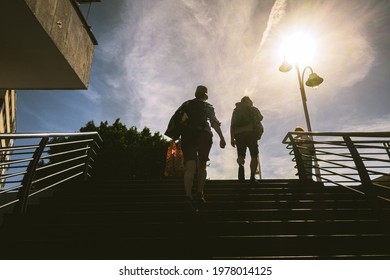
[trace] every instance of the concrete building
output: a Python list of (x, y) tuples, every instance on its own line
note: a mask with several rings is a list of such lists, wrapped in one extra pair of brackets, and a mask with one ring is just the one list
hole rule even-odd
[[(0, 90), (0, 133), (16, 133), (16, 95), (15, 90)], [(4, 163), (9, 159), (10, 152), (3, 148), (14, 146), (13, 145), (13, 139), (0, 139), (0, 163)], [(0, 176), (4, 175), (7, 171), (8, 165), (0, 165)], [(0, 190), (3, 186), (4, 179), (0, 177)]]
[[(2, 12), (0, 32), (1, 43), (0, 48), (0, 133), (16, 133), (16, 90), (21, 89), (35, 90), (87, 89), (90, 78), (94, 48), (98, 43), (78, 6), (84, 3), (101, 2), (99, 0), (0, 0), (0, 8)], [(3, 182), (3, 176), (7, 171), (6, 161), (11, 153), (6, 149), (13, 146), (13, 140), (0, 138), (0, 190)]]
[(0, 37), (2, 42), (0, 46), (0, 88), (5, 89), (84, 89), (88, 88), (94, 51), (97, 42), (79, 8), (79, 3), (88, 3), (97, 1), (55, 0), (0, 0), (0, 8), (2, 15), (2, 22), (0, 30)]
[(16, 94), (15, 90), (0, 90), (0, 133), (15, 133), (16, 131)]
[(89, 82), (94, 48), (97, 42), (79, 8), (80, 3), (101, 2), (97, 0), (1, 0), (0, 7), (2, 14), (2, 22), (0, 30), (0, 37), (2, 42), (0, 46), (0, 107), (1, 111), (0, 128), (0, 133), (9, 133), (16, 132), (16, 121), (15, 117), (16, 107), (16, 89), (38, 89), (42, 90), (69, 89), (86, 89)]

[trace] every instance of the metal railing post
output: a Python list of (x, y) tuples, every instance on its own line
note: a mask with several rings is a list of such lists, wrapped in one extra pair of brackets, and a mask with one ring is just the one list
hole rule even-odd
[(320, 169), (318, 162), (317, 153), (315, 147), (314, 149), (314, 153), (312, 157), (315, 173), (316, 181), (318, 182), (322, 182), (321, 174)]
[(34, 177), (37, 166), (38, 166), (39, 160), (49, 139), (48, 137), (43, 137), (40, 142), (38, 147), (35, 151), (31, 160), (27, 168), (26, 173), (23, 178), (22, 183), (22, 187), (19, 189), (17, 197), (18, 198), (18, 202), (15, 207), (15, 211), (21, 213), (25, 213), (27, 209), (28, 198), (31, 187), (32, 182)]
[(369, 197), (373, 197), (375, 193), (373, 184), (366, 167), (356, 147), (350, 137), (351, 136), (343, 136), (343, 138), (349, 150), (354, 162), (364, 189), (365, 194)]
[(390, 146), (390, 142), (385, 142), (387, 143), (383, 143), (383, 144), (386, 149), (387, 154), (390, 160), (390, 149), (389, 151)]
[(292, 135), (292, 134), (289, 133), (289, 138), (294, 152), (296, 163), (297, 168), (298, 172), (298, 176), (300, 180), (306, 180), (307, 176), (306, 177), (306, 172), (304, 162), (299, 148), (298, 147), (297, 143)]
[(87, 153), (87, 157), (85, 163), (85, 167), (83, 177), (84, 181), (87, 181), (88, 179), (88, 175), (89, 167), (93, 151), (93, 147), (94, 143), (93, 141), (92, 145), (87, 145), (88, 149), (86, 153)]

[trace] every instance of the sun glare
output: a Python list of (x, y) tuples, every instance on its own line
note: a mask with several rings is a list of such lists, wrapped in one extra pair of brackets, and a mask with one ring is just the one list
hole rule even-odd
[(316, 48), (314, 40), (308, 35), (302, 32), (298, 32), (293, 34), (286, 38), (281, 47), (281, 54), (284, 59), (288, 62), (293, 64), (297, 64), (301, 66), (307, 65), (311, 63)]

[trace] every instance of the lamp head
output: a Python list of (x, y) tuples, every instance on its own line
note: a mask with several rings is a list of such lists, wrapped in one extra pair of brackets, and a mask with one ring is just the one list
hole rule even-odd
[(283, 61), (283, 62), (279, 68), (279, 72), (280, 71), (284, 73), (288, 72), (294, 67), (291, 64), (286, 61)]
[(324, 80), (323, 78), (319, 76), (315, 73), (311, 73), (309, 76), (309, 77), (305, 84), (310, 87), (318, 87)]

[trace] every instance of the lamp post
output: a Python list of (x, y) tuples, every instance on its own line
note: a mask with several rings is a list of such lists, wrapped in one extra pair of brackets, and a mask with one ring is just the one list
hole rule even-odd
[[(324, 79), (317, 75), (310, 66), (305, 67), (303, 71), (301, 77), (300, 69), (297, 63), (296, 62), (295, 67), (295, 68), (297, 72), (302, 101), (303, 105), (307, 129), (310, 133), (312, 130), (308, 111), (306, 94), (304, 86), (304, 75), (306, 70), (309, 69), (311, 72), (308, 79), (305, 84), (310, 87), (317, 87), (322, 83)], [(285, 61), (284, 61), (280, 67), (279, 66), (279, 71), (284, 72), (284, 73), (288, 72), (292, 69), (292, 65)]]
[[(307, 104), (307, 100), (306, 95), (304, 84), (304, 75), (306, 70), (309, 69), (311, 72), (308, 79), (305, 84), (306, 86), (313, 87), (317, 87), (325, 80), (317, 75), (310, 66), (306, 66), (303, 70), (302, 77), (298, 63), (296, 63), (295, 68), (297, 72), (299, 83), (300, 90), (302, 101), (305, 117), (308, 132), (312, 132), (312, 131)], [(279, 68), (279, 72), (280, 71), (284, 73), (291, 71), (290, 70), (294, 67), (285, 60)], [(316, 155), (314, 154), (313, 158), (316, 177), (318, 182), (322, 181), (320, 177), (320, 169), (319, 171)]]

